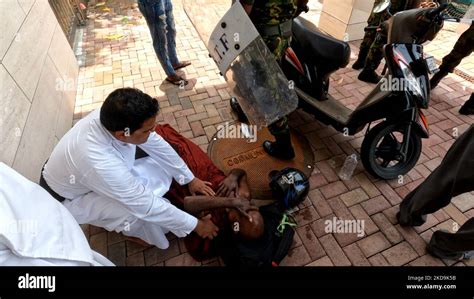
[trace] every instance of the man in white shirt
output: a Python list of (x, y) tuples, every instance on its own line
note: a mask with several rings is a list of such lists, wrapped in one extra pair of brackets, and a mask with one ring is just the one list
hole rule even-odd
[[(64, 205), (80, 224), (87, 223), (112, 231), (121, 232), (125, 235), (139, 238), (162, 249), (166, 248), (170, 245), (165, 235), (169, 231), (182, 238), (194, 230), (200, 237), (213, 239), (219, 229), (210, 221), (210, 216), (199, 219), (177, 208), (162, 196), (169, 190), (173, 179), (181, 185), (187, 185), (191, 194), (215, 195), (209, 183), (196, 178), (172, 147), (160, 136), (155, 133), (155, 121), (159, 109), (157, 100), (139, 90), (131, 88), (121, 88), (111, 93), (100, 108), (81, 120), (62, 138), (53, 151), (42, 172), (41, 185), (58, 199), (64, 198)], [(137, 145), (149, 156), (135, 160)]]
[(91, 249), (82, 230), (70, 213), (47, 192), (36, 184), (28, 180), (11, 168), (0, 162), (0, 266), (114, 266), (109, 260)]

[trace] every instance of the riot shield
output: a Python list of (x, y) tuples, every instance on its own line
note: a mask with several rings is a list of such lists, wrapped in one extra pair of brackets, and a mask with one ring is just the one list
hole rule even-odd
[(217, 65), (221, 73), (225, 78), (243, 110), (251, 123), (261, 128), (269, 125), (296, 109), (298, 104), (298, 99), (293, 87), (282, 72), (273, 55), (269, 50), (241, 5), (237, 0), (232, 6), (229, 0), (183, 0), (184, 9)]

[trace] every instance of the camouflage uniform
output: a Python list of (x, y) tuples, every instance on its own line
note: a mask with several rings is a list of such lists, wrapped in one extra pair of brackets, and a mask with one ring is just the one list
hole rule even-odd
[[(280, 34), (268, 36), (263, 29), (267, 26), (279, 25), (296, 17), (300, 12), (297, 4), (297, 0), (240, 0), (244, 4), (253, 5), (252, 10), (249, 16), (262, 37), (267, 46), (280, 64), (281, 62), (286, 50), (289, 46), (291, 41), (291, 35), (288, 36), (284, 36)], [(271, 134), (275, 136), (285, 134), (289, 134), (289, 129), (287, 117), (282, 118), (268, 127)]]
[[(374, 43), (377, 33), (375, 29), (369, 29), (368, 27), (378, 26), (385, 20), (389, 18), (388, 14), (386, 12), (382, 13), (376, 14), (372, 12), (369, 17), (367, 21), (369, 26), (364, 29), (365, 33), (363, 40), (360, 46), (360, 50), (359, 55), (360, 59), (364, 62), (367, 57), (367, 55), (372, 44)], [(374, 8), (381, 2), (384, 0), (376, 0), (374, 4)]]
[[(371, 30), (366, 28), (367, 32), (361, 45), (358, 59), (353, 66), (354, 69), (361, 69), (363, 63), (363, 69), (358, 78), (363, 81), (375, 83), (380, 79), (375, 72), (383, 58), (383, 47), (387, 42), (387, 33), (383, 30), (377, 32), (373, 29)], [(386, 12), (380, 13), (379, 14), (371, 13), (368, 21), (370, 26), (377, 26), (390, 18), (390, 14), (394, 14), (402, 11), (419, 7), (421, 2), (438, 2), (438, 0), (391, 0), (390, 13)]]
[(278, 62), (281, 62), (282, 57), (284, 56), (285, 50), (289, 47), (291, 40), (291, 36), (287, 36), (277, 35), (269, 36), (262, 32), (261, 28), (265, 26), (279, 25), (294, 18), (297, 12), (296, 0), (272, 0), (264, 1), (244, 0), (241, 2), (248, 4), (254, 4), (250, 16), (251, 19), (264, 40), (267, 46), (274, 54)]
[[(364, 68), (374, 70), (378, 67), (383, 57), (383, 47), (387, 41), (387, 36), (383, 34), (378, 34), (375, 29), (367, 29), (366, 27), (365, 31), (366, 31), (363, 42), (360, 47), (360, 53), (367, 55)], [(390, 14), (387, 12), (376, 14), (372, 12), (369, 17), (368, 22), (368, 26), (379, 26), (383, 22), (390, 18)], [(404, 10), (408, 7), (407, 4), (407, 0), (391, 0), (390, 13), (393, 14)], [(381, 0), (377, 0), (374, 6), (378, 4)]]

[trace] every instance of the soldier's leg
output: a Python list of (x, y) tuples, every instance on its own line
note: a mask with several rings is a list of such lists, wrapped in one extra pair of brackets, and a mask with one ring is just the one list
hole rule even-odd
[(363, 68), (365, 64), (367, 57), (370, 48), (375, 39), (376, 34), (376, 30), (367, 29), (364, 36), (362, 43), (361, 43), (359, 52), (358, 57), (356, 61), (353, 65), (352, 68), (358, 70)]
[(378, 83), (381, 78), (375, 71), (380, 64), (383, 58), (383, 47), (387, 41), (387, 36), (379, 32), (375, 40), (371, 46), (369, 51), (368, 56), (365, 62), (364, 68), (360, 74), (359, 73), (358, 79), (365, 82), (374, 83)]
[(273, 36), (271, 37), (265, 37), (264, 40), (267, 46), (274, 55), (278, 63), (281, 64), (282, 58), (284, 57), (286, 49), (289, 47), (291, 38), (286, 38), (279, 36)]
[[(353, 64), (352, 68), (358, 70), (363, 68), (370, 48), (375, 39), (376, 35), (376, 30), (368, 28), (374, 26), (378, 26), (382, 20), (380, 14), (376, 14), (372, 12), (369, 16), (368, 21), (367, 19), (368, 25), (365, 29), (364, 28), (365, 32), (364, 37), (359, 50), (358, 58), (354, 64)], [(380, 1), (375, 1), (374, 7), (380, 3)]]
[(474, 218), (471, 218), (461, 226), (455, 234), (439, 230), (434, 233), (427, 247), (427, 251), (431, 253), (431, 254), (440, 258), (458, 260), (464, 258), (471, 258), (474, 254)]
[(291, 143), (291, 137), (287, 117), (282, 118), (268, 127), (270, 132), (275, 138), (275, 142), (266, 141), (262, 144), (264, 149), (269, 155), (285, 160), (289, 160), (295, 158), (295, 153)]
[[(269, 140), (264, 141), (263, 146), (264, 150), (270, 155), (283, 160), (292, 160), (295, 156), (294, 150), (292, 145), (290, 132), (287, 118), (286, 116), (267, 127), (275, 138), (275, 142), (267, 141)], [(284, 54), (290, 43), (290, 38), (286, 38), (278, 36), (273, 36), (275, 37), (264, 38), (267, 45), (272, 52), (279, 63), (280, 63), (284, 55)]]
[(470, 55), (474, 50), (474, 23), (460, 36), (453, 49), (450, 53), (443, 58), (442, 63), (439, 68), (439, 72), (434, 75), (430, 81), (431, 89), (435, 88), (444, 77), (449, 73), (453, 72), (456, 67), (461, 63), (462, 59)]
[(447, 153), (442, 162), (430, 175), (427, 179), (407, 196), (400, 205), (400, 211), (397, 216), (399, 223), (403, 226), (417, 226), (423, 224), (425, 217), (424, 215), (432, 213), (448, 205), (452, 198), (460, 194), (474, 190), (474, 152), (474, 124), (467, 131), (456, 140)]

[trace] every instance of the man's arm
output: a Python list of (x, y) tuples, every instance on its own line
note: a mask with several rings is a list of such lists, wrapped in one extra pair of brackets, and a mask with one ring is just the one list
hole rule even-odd
[(246, 173), (244, 170), (240, 169), (232, 169), (228, 175), (219, 185), (216, 192), (216, 195), (219, 196), (229, 197), (233, 191), (237, 195), (235, 196), (239, 197), (237, 193), (240, 186), (240, 182), (242, 178), (246, 177)]
[(191, 182), (195, 178), (193, 174), (186, 164), (171, 146), (159, 135), (155, 131), (149, 135), (148, 141), (138, 146), (141, 148), (154, 160), (165, 170), (172, 175), (176, 182), (177, 182), (181, 185), (185, 185)]
[(418, 7), (423, 8), (432, 8), (439, 7), (440, 4), (439, 1), (435, 0), (431, 1), (421, 1)]
[(307, 6), (308, 2), (308, 0), (298, 0), (296, 1), (297, 5), (297, 11), (295, 17), (300, 15), (303, 12), (307, 13), (309, 11), (309, 7)]
[(210, 188), (211, 183), (203, 181), (193, 176), (194, 175), (183, 160), (169, 144), (159, 135), (154, 131), (149, 137), (146, 143), (139, 145), (143, 150), (165, 170), (172, 175), (175, 181), (182, 185), (188, 185), (189, 191), (193, 194), (197, 193), (211, 196), (215, 194), (211, 187)]
[(252, 221), (250, 217), (247, 213), (247, 211), (252, 210), (256, 210), (256, 208), (250, 205), (250, 201), (246, 199), (225, 197), (194, 196), (189, 196), (184, 198), (184, 209), (188, 212), (193, 215), (197, 215), (203, 211), (210, 210), (218, 208), (232, 208), (236, 209), (245, 216), (249, 218), (250, 221)]

